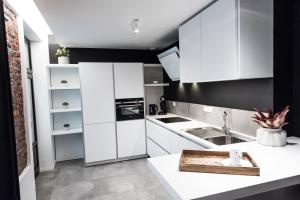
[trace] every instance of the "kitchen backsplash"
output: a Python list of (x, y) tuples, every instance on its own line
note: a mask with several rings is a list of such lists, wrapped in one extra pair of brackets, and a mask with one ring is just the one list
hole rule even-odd
[(252, 136), (256, 136), (256, 129), (259, 127), (253, 122), (250, 117), (254, 115), (255, 111), (250, 111), (234, 109), (221, 107), (208, 106), (213, 112), (207, 112), (203, 110), (206, 105), (197, 104), (181, 102), (175, 102), (177, 106), (173, 106), (173, 101), (167, 101), (167, 108), (169, 113), (177, 114), (178, 115), (183, 116), (207, 123), (213, 125), (221, 127), (224, 125), (223, 118), (223, 114), (225, 110), (228, 113), (227, 122), (228, 125), (231, 130), (246, 134)]

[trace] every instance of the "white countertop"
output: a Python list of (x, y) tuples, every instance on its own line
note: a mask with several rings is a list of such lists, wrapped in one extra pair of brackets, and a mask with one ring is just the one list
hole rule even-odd
[(212, 149), (214, 150), (229, 150), (233, 148), (237, 148), (245, 152), (248, 152), (256, 162), (260, 168), (260, 176), (249, 176), (235, 175), (217, 174), (203, 173), (181, 172), (178, 171), (180, 154), (176, 154), (148, 159), (148, 165), (159, 178), (175, 199), (208, 199), (223, 199), (221, 200), (241, 198), (293, 185), (300, 183), (300, 138), (291, 137), (287, 140), (290, 144), (284, 147), (270, 147), (261, 145), (255, 142), (251, 142), (220, 146)]
[[(147, 114), (146, 119), (151, 121), (180, 135), (199, 144), (208, 148), (214, 148), (219, 146), (217, 145), (216, 145), (203, 139), (197, 137), (188, 133), (183, 131), (183, 129), (187, 129), (205, 127), (213, 127), (220, 128), (213, 125), (198, 121), (185, 117), (168, 113), (170, 114), (164, 115), (148, 115)], [(165, 118), (168, 117), (181, 117), (191, 120), (186, 122), (168, 123), (164, 123), (156, 119), (159, 118)], [(255, 138), (251, 136), (240, 133), (233, 130), (229, 130), (233, 133), (240, 136), (242, 138), (248, 140), (255, 140)]]

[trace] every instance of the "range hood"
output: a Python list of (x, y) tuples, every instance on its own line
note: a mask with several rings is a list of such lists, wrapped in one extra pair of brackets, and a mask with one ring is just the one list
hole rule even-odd
[(174, 47), (158, 55), (158, 57), (165, 70), (172, 81), (176, 81), (180, 80), (180, 68), (179, 55), (179, 51), (177, 47)]

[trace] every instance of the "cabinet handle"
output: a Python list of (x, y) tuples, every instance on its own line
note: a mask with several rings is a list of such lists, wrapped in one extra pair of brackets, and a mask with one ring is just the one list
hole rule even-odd
[(62, 126), (65, 128), (70, 128), (70, 124), (67, 123)]
[(65, 107), (68, 107), (69, 105), (69, 103), (68, 102), (64, 102), (61, 104)]
[(69, 82), (66, 80), (61, 80), (61, 84), (67, 84)]

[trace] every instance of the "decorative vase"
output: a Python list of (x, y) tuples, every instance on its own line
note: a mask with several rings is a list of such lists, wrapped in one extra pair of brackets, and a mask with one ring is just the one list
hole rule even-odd
[(58, 63), (61, 64), (69, 64), (69, 57), (65, 56), (61, 56), (59, 57), (58, 58)]
[(256, 132), (256, 141), (261, 144), (264, 145), (275, 147), (281, 147), (286, 145), (287, 140), (287, 136), (286, 131), (285, 131), (281, 129), (274, 129), (262, 128), (258, 128)]

